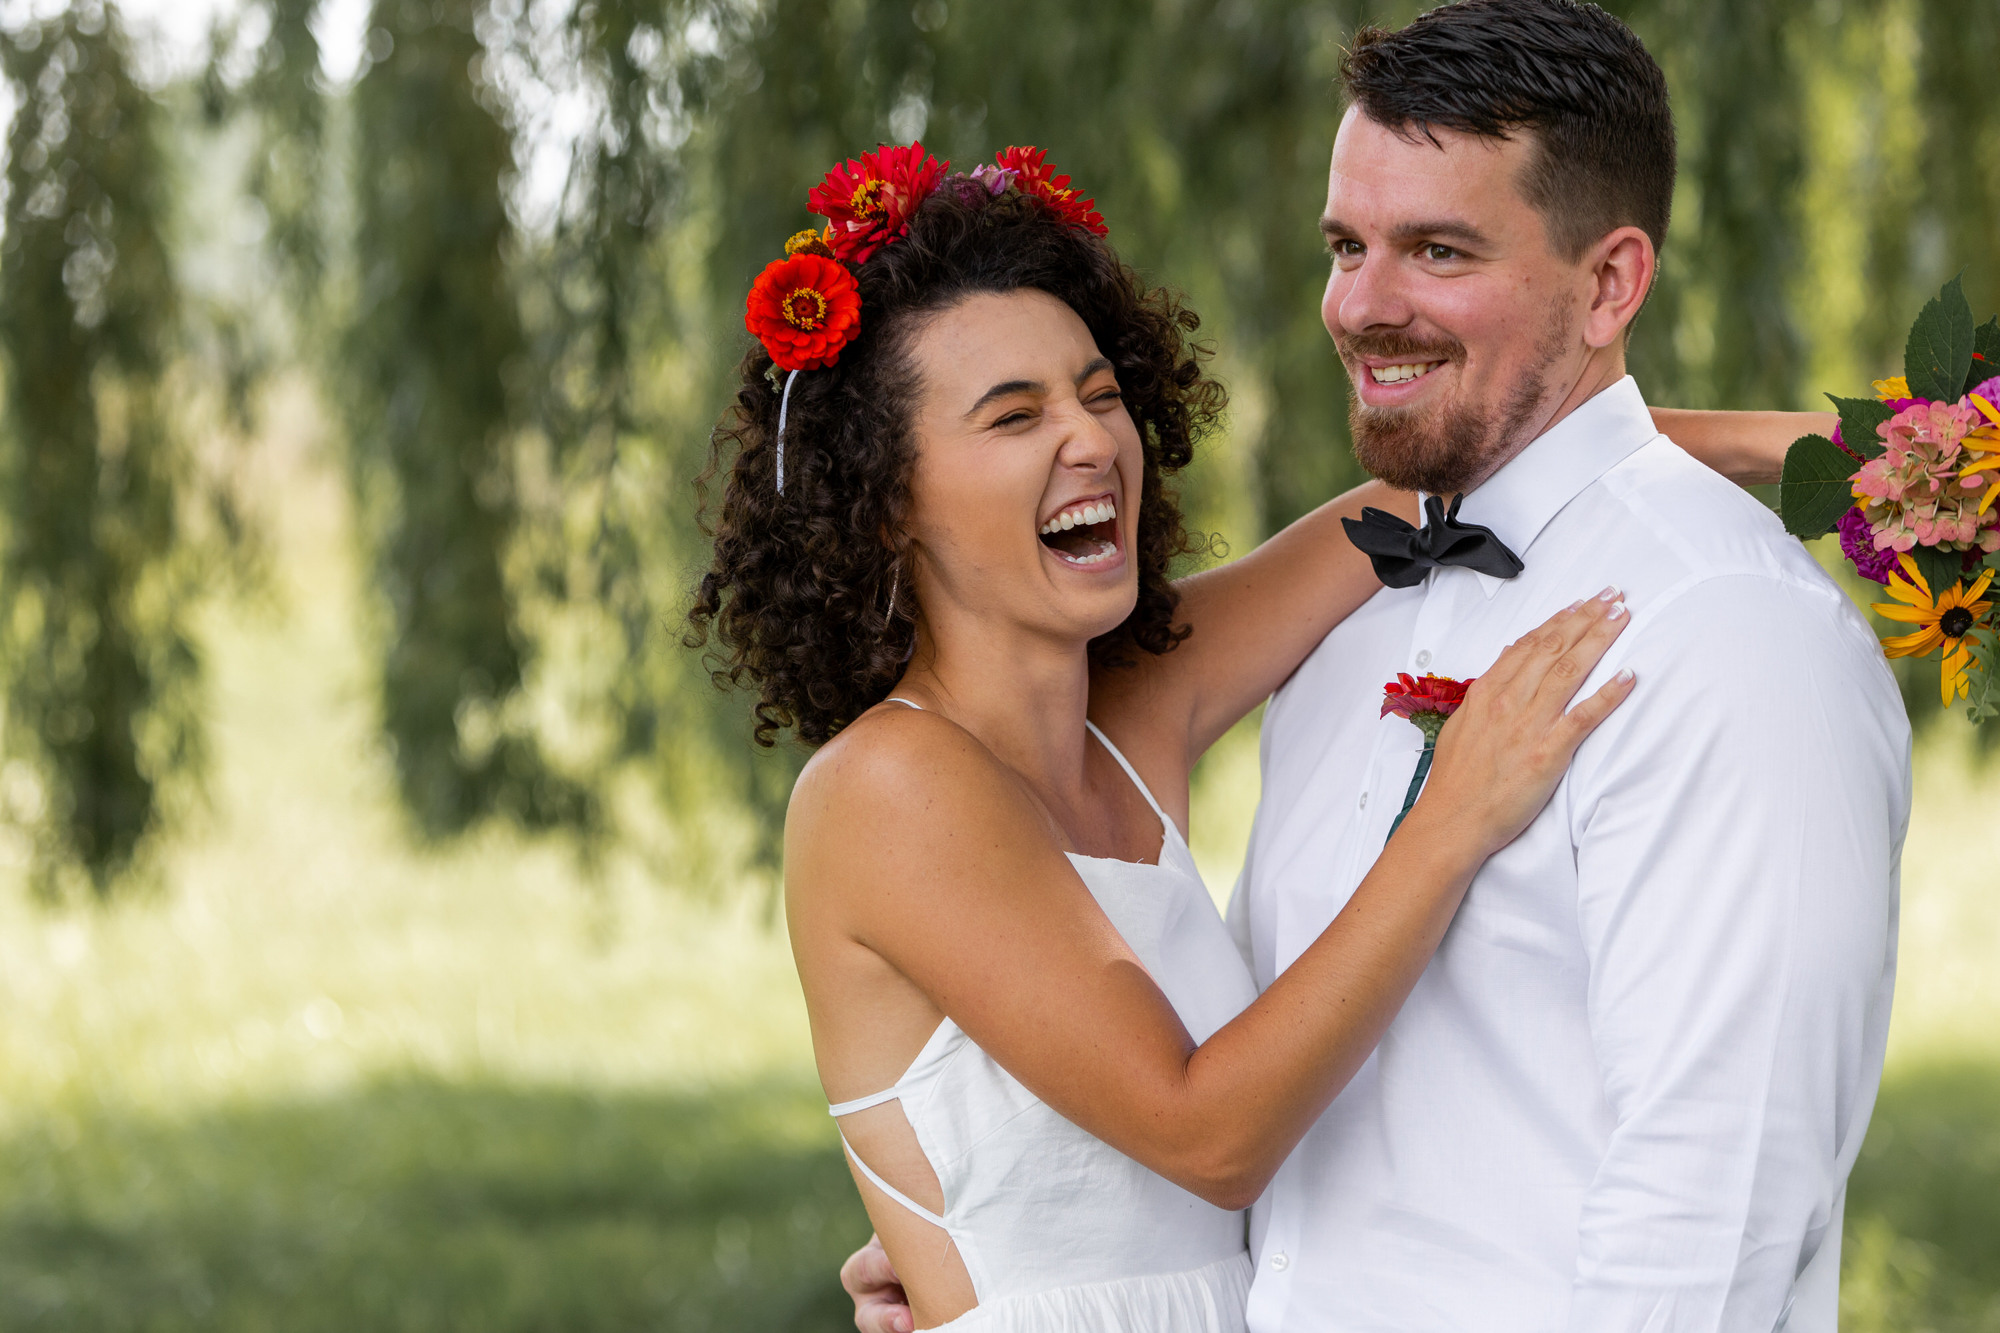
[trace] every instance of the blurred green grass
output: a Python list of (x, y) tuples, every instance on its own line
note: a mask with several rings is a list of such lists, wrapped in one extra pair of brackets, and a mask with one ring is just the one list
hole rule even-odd
[[(849, 1326), (835, 1267), (868, 1232), (812, 1078), (806, 1023), (784, 942), (761, 891), (707, 898), (634, 862), (614, 858), (587, 882), (563, 849), (489, 831), (443, 852), (412, 848), (398, 825), (371, 725), (357, 576), (339, 484), (302, 400), (285, 407), (259, 465), (278, 537), (269, 605), (209, 607), (203, 631), (215, 677), (217, 769), (213, 810), (165, 859), (160, 893), (108, 909), (37, 909), (19, 888), (20, 849), (1, 843), (0, 1022), (0, 1330), (838, 1330)], [(2000, 880), (1991, 866), (1991, 818), (2000, 783), (1945, 732), (1926, 744), (1906, 871), (1903, 963), (1888, 1082), (1850, 1191), (1843, 1305), (1849, 1333), (2000, 1333)], [(1223, 896), (1256, 799), (1255, 731), (1244, 727), (1206, 762), (1195, 797), (1197, 855)]]
[(0, 1324), (12, 1329), (403, 1330), (838, 1329), (846, 1305), (830, 1275), (866, 1228), (840, 1155), (828, 1148), (817, 1097), (796, 1079), (762, 1081), (702, 1095), (539, 1087), (409, 1076), (375, 1081), (335, 1095), (238, 1104), (167, 1120), (106, 1110), (24, 1128), (0, 1145), (0, 1171), (9, 1182), (0, 1210)]

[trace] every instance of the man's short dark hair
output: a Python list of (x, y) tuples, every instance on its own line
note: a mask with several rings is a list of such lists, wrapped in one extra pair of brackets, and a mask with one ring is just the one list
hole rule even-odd
[(1424, 14), (1397, 32), (1369, 26), (1358, 32), (1342, 63), (1341, 77), (1349, 97), (1370, 119), (1394, 131), (1431, 136), (1433, 126), (1496, 139), (1532, 130), (1534, 151), (1521, 183), (1525, 198), (1543, 215), (1553, 248), (1573, 260), (1616, 227), (1636, 224), (1662, 248), (1669, 221), (1676, 168), (1675, 137), (1665, 76), (1637, 36), (1622, 21), (1593, 4), (1564, 0), (1460, 0)]

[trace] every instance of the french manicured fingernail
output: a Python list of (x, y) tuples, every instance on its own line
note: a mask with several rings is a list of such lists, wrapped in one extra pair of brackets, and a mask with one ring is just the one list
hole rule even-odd
[(1615, 620), (1623, 617), (1628, 614), (1628, 609), (1623, 602), (1618, 602), (1609, 609), (1606, 618), (1610, 620)]
[(1578, 599), (1569, 605), (1566, 610), (1572, 612), (1579, 610), (1585, 605), (1584, 599)]
[(1608, 602), (1618, 600), (1621, 595), (1616, 585), (1608, 587), (1598, 594), (1596, 600)]
[(1614, 683), (1623, 684), (1631, 682), (1635, 677), (1633, 669), (1627, 668), (1618, 672), (1614, 678)]

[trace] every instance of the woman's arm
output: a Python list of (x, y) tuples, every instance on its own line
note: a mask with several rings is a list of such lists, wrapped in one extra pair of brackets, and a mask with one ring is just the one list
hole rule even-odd
[[(1578, 685), (1626, 623), (1619, 605), (1598, 600), (1563, 613), (1503, 654), (1444, 732), (1429, 787), (1346, 907), (1314, 944), (1244, 1013), (1198, 1047), (1049, 835), (1046, 817), (1017, 779), (969, 735), (933, 713), (880, 718), (873, 747), (851, 747), (802, 778), (787, 827), (787, 876), (816, 1041), (840, 997), (826, 993), (815, 940), (862, 948), (884, 960), (1025, 1085), (1072, 1121), (1168, 1178), (1224, 1208), (1245, 1207), (1378, 1041), (1438, 943), (1475, 869), (1539, 812), (1581, 739), (1630, 692), (1628, 676), (1564, 712)], [(828, 1089), (846, 1097), (873, 1089)]]
[[(1300, 518), (1239, 560), (1178, 581), (1183, 600), (1176, 617), (1194, 631), (1178, 649), (1135, 670), (1101, 672), (1093, 683), (1092, 714), (1111, 726), (1128, 713), (1152, 719), (1186, 717), (1185, 753), (1155, 767), (1162, 772), (1175, 760), (1189, 766), (1233, 724), (1270, 695), (1336, 625), (1381, 588), (1369, 560), (1348, 541), (1341, 521), (1369, 506), (1388, 510), (1412, 522), (1421, 522), (1416, 495), (1369, 481)], [(1652, 411), (1656, 426), (1697, 459), (1743, 486), (1778, 481), (1786, 449), (1800, 434), (1829, 434), (1839, 418), (1825, 413), (1741, 412), (1656, 408)], [(1145, 737), (1134, 746), (1140, 753), (1181, 742), (1178, 732), (1172, 737)]]
[(1127, 730), (1151, 734), (1161, 718), (1186, 718), (1186, 732), (1135, 741), (1138, 751), (1161, 756), (1154, 746), (1185, 744), (1185, 754), (1174, 754), (1154, 771), (1184, 771), (1237, 721), (1276, 690), (1332, 628), (1382, 588), (1367, 557), (1348, 540), (1341, 519), (1358, 518), (1365, 507), (1385, 509), (1413, 522), (1422, 521), (1415, 495), (1371, 480), (1301, 517), (1237, 560), (1177, 581), (1182, 600), (1175, 619), (1194, 631), (1175, 651), (1131, 669), (1099, 670), (1092, 680), (1092, 714), (1104, 725), (1116, 727), (1129, 715), (1147, 717), (1149, 724)]
[(1833, 413), (1707, 411), (1655, 408), (1651, 410), (1657, 428), (1695, 458), (1742, 486), (1779, 482), (1786, 451), (1794, 440), (1805, 434), (1830, 435), (1839, 422)]

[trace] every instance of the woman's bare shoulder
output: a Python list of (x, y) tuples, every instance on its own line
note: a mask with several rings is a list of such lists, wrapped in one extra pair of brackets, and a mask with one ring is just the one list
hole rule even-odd
[(950, 799), (964, 788), (1001, 780), (1006, 770), (976, 738), (941, 714), (895, 705), (877, 707), (856, 720), (818, 750), (802, 771), (791, 798), (790, 818), (867, 814), (885, 808), (891, 813), (909, 815), (931, 802)]
[(896, 869), (940, 871), (971, 848), (995, 838), (1053, 837), (1017, 777), (972, 734), (936, 712), (893, 706), (871, 710), (822, 747), (800, 774), (788, 809), (786, 831), (787, 882), (840, 883), (856, 878), (845, 871), (868, 867), (864, 880), (878, 885)]

